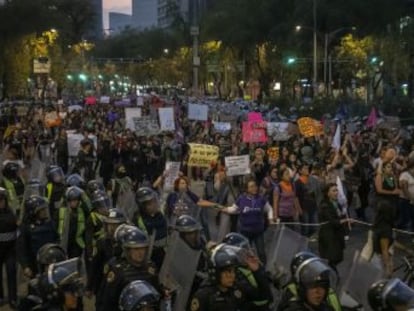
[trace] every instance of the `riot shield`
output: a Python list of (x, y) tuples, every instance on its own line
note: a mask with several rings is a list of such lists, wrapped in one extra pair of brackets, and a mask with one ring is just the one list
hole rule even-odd
[(267, 255), (267, 264), (266, 269), (273, 275), (277, 276), (282, 279), (289, 278), (290, 274), (290, 263), (295, 254), (308, 249), (308, 238), (307, 238), (283, 225), (277, 225), (275, 230), (272, 225), (267, 229), (271, 231), (267, 235), (266, 240), (270, 241), (270, 245), (264, 245), (269, 252)]
[(64, 207), (67, 209), (64, 214), (63, 224), (63, 228), (60, 229), (60, 246), (64, 249), (67, 254), (68, 250), (68, 245), (70, 225), (71, 211), (69, 207)]
[(378, 267), (374, 264), (362, 258), (359, 251), (356, 251), (354, 257), (351, 269), (341, 291), (343, 294), (345, 293), (349, 295), (353, 299), (359, 303), (362, 304), (365, 310), (369, 310), (370, 308), (367, 298), (367, 293), (372, 284), (381, 279), (383, 275), (383, 271)]
[(176, 298), (173, 304), (173, 311), (179, 311), (186, 310), (186, 306), (188, 301), (193, 282), (196, 272), (201, 252), (200, 250), (193, 250), (180, 238), (178, 232), (174, 232), (171, 236), (166, 254), (159, 276), (160, 281), (163, 285), (176, 292)]
[(137, 206), (135, 200), (135, 195), (133, 191), (132, 190), (128, 190), (118, 196), (118, 199), (116, 203), (116, 207), (122, 210), (129, 221), (133, 223), (133, 216), (134, 214), (137, 210)]
[(173, 214), (171, 217), (170, 222), (170, 226), (174, 227), (177, 219), (181, 216), (184, 215), (188, 215), (193, 217), (194, 219), (199, 220), (200, 216), (200, 207), (185, 193), (179, 195), (178, 199), (174, 206)]

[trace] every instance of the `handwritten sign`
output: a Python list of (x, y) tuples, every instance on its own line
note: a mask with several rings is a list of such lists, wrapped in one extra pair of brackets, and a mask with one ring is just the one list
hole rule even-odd
[(229, 122), (213, 122), (213, 126), (215, 131), (219, 133), (225, 133), (231, 131), (231, 123)]
[(219, 154), (219, 147), (211, 145), (208, 145), (191, 143), (189, 144), (190, 150), (188, 162), (188, 166), (206, 167), (206, 168), (210, 167), (210, 166), (213, 161), (217, 161)]
[(251, 173), (249, 155), (245, 155), (241, 156), (233, 156), (225, 157), (225, 161), (226, 171), (227, 176), (238, 176), (247, 175)]
[(80, 145), (81, 142), (84, 138), (85, 137), (81, 134), (73, 133), (67, 133), (67, 144), (70, 158), (71, 157), (76, 157), (78, 154), (81, 146)]
[(208, 107), (207, 105), (193, 104), (188, 104), (188, 118), (189, 120), (206, 121), (208, 120)]
[(275, 140), (280, 141), (285, 141), (289, 139), (290, 138), (289, 129), (289, 123), (287, 122), (269, 122), (265, 125), (267, 125), (267, 134)]
[(168, 161), (165, 165), (166, 176), (164, 182), (164, 190), (169, 191), (173, 190), (175, 181), (179, 176), (180, 169), (181, 165), (181, 162), (175, 162)]
[(304, 136), (305, 137), (310, 137), (317, 136), (323, 134), (323, 128), (322, 124), (318, 121), (309, 117), (304, 117), (297, 120), (298, 125), (300, 134)]
[(252, 122), (248, 122), (248, 121), (242, 123), (242, 136), (243, 142), (248, 143), (256, 143), (267, 142), (267, 139), (266, 130), (262, 128), (254, 128), (254, 123)]
[(160, 127), (161, 131), (175, 131), (174, 109), (175, 108), (169, 107), (165, 107), (167, 108), (158, 108), (158, 114), (160, 122)]
[(157, 120), (149, 117), (143, 117), (139, 118), (133, 118), (134, 126), (134, 128), (136, 135), (141, 136), (150, 136), (157, 135), (160, 133), (160, 129)]
[(125, 113), (125, 122), (126, 120), (125, 128), (134, 131), (135, 129), (135, 124), (133, 119), (136, 118), (140, 118), (142, 114), (141, 109), (142, 108), (126, 108), (124, 109)]

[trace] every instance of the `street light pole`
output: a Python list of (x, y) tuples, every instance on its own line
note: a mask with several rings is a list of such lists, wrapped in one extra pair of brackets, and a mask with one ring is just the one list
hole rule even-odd
[(313, 0), (313, 95), (314, 99), (317, 94), (318, 87), (317, 82), (317, 31), (317, 0)]

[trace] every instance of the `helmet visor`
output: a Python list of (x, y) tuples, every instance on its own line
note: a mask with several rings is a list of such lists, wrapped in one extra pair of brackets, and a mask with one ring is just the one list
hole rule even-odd
[(119, 306), (120, 304), (122, 310), (129, 311), (133, 311), (143, 307), (151, 307), (159, 305), (160, 296), (158, 292), (149, 284), (145, 282), (141, 281), (134, 281), (122, 291), (119, 301)]
[(49, 283), (54, 285), (60, 287), (72, 284), (78, 282), (82, 274), (82, 263), (81, 258), (78, 257), (67, 260), (58, 263), (52, 264), (48, 267), (48, 271), (47, 275)]
[(334, 272), (327, 264), (318, 258), (311, 258), (304, 261), (298, 268), (296, 274), (297, 279), (303, 286), (308, 287), (322, 287), (327, 288), (336, 286), (337, 282), (336, 274)]

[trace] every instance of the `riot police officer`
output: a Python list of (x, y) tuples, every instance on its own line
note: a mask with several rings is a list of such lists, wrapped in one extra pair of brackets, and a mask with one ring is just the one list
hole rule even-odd
[(66, 249), (69, 258), (80, 257), (85, 247), (85, 225), (88, 214), (88, 207), (82, 200), (83, 190), (75, 186), (67, 188), (65, 195), (65, 204), (60, 207), (58, 213), (58, 232), (63, 245)]
[[(252, 311), (260, 311), (269, 310), (269, 306), (272, 300), (272, 294), (270, 288), (263, 265), (259, 265), (256, 270), (251, 269), (248, 265), (246, 265), (241, 262), (236, 271), (236, 281), (238, 286), (243, 293), (247, 301), (241, 308), (241, 310)], [(254, 253), (250, 246), (249, 240), (241, 234), (232, 232), (226, 235), (222, 242), (228, 245), (240, 248), (243, 254), (241, 259), (244, 260), (248, 256), (255, 258), (258, 263), (260, 261)], [(249, 300), (248, 297), (253, 295), (249, 293), (254, 293), (253, 296), (260, 297), (262, 299), (253, 300)]]
[(108, 214), (109, 215), (103, 218), (105, 232), (105, 236), (97, 241), (96, 246), (96, 253), (92, 260), (91, 268), (88, 272), (88, 282), (86, 292), (88, 296), (91, 296), (93, 292), (96, 296), (100, 284), (102, 283), (102, 278), (104, 274), (104, 266), (114, 257), (119, 258), (122, 251), (122, 249), (115, 239), (115, 233), (120, 225), (124, 224), (126, 220), (124, 213), (118, 209), (110, 209)]
[(56, 224), (58, 220), (58, 210), (59, 204), (64, 195), (66, 190), (64, 174), (63, 170), (59, 166), (51, 165), (48, 169), (46, 174), (48, 182), (46, 186), (47, 192), (47, 198), (49, 202), (49, 211), (51, 216)]
[[(278, 305), (278, 310), (280, 311), (284, 310), (289, 303), (289, 301), (294, 301), (298, 299), (298, 275), (303, 267), (313, 261), (320, 261), (321, 264), (324, 264), (319, 257), (312, 253), (308, 251), (303, 251), (298, 253), (292, 258), (290, 267), (291, 273), (291, 280), (283, 287), (282, 292), (281, 299)], [(339, 299), (334, 289), (329, 287), (329, 291), (327, 295), (327, 301), (334, 311), (341, 311), (341, 307)], [(327, 265), (325, 269), (330, 269)]]
[(124, 257), (122, 258), (113, 265), (109, 267), (109, 271), (107, 272), (97, 298), (99, 302), (97, 306), (97, 310), (106, 311), (110, 311), (119, 310), (118, 300), (123, 288), (129, 283), (135, 280), (143, 280), (148, 282), (157, 289), (159, 290), (160, 288), (155, 268), (152, 264), (148, 262), (148, 250), (149, 242), (148, 237), (144, 232), (137, 228), (127, 232), (123, 240), (122, 245), (124, 253)]
[(135, 199), (138, 206), (138, 210), (133, 217), (134, 221), (138, 228), (150, 235), (152, 235), (155, 231), (155, 240), (151, 259), (159, 270), (161, 266), (165, 255), (165, 248), (167, 244), (167, 240), (168, 228), (166, 219), (161, 211), (157, 193), (152, 189), (148, 187), (142, 187), (137, 190)]
[(47, 311), (56, 311), (77, 310), (80, 296), (81, 296), (82, 287), (81, 276), (81, 262), (79, 258), (74, 258), (68, 260), (50, 265), (45, 273), (41, 276), (39, 285), (42, 302), (41, 306), (38, 310)]
[(89, 182), (88, 180), (86, 187), (86, 191), (89, 197), (92, 197), (94, 193), (98, 192), (96, 191), (105, 192), (105, 188), (103, 184), (97, 180), (90, 180)]
[(335, 272), (318, 258), (310, 258), (298, 266), (294, 277), (297, 284), (298, 294), (297, 298), (291, 299), (282, 310), (297, 311), (333, 311), (334, 309), (330, 304), (329, 306), (327, 299), (331, 285), (335, 280), (336, 275)]
[[(240, 262), (240, 259), (235, 247), (224, 244), (218, 244), (212, 251), (210, 258), (211, 267), (209, 271), (209, 278), (210, 284), (201, 288), (194, 294), (189, 307), (189, 310), (194, 311), (233, 311), (240, 310), (242, 306), (246, 304), (246, 298), (236, 283), (236, 270)], [(248, 260), (248, 264), (252, 270), (257, 270), (259, 267), (259, 263)], [(248, 299), (260, 299), (260, 297), (253, 297), (253, 296)]]
[(20, 176), (19, 172), (20, 168), (19, 164), (12, 162), (8, 162), (4, 167), (2, 171), (3, 177), (1, 182), (1, 186), (7, 190), (8, 196), (8, 204), (9, 206), (17, 216), (19, 219), (20, 215), (20, 209), (25, 189), (23, 180)]
[(413, 309), (414, 301), (414, 290), (397, 278), (394, 278), (386, 280), (381, 280), (373, 284), (369, 290), (367, 295), (369, 304), (373, 311), (407, 311)]
[(49, 208), (47, 199), (40, 196), (33, 195), (26, 199), (24, 205), (24, 211), (23, 222), (21, 228), (21, 234), (17, 241), (18, 251), (18, 259), (23, 269), (25, 275), (30, 278), (37, 274), (36, 255), (42, 246), (48, 243), (56, 243), (59, 239), (55, 226), (49, 215)]
[(84, 190), (86, 189), (86, 183), (82, 176), (76, 173), (69, 175), (66, 179), (66, 185), (69, 187), (75, 186), (80, 188)]
[(147, 282), (142, 280), (138, 280), (130, 283), (122, 290), (119, 301), (119, 307), (121, 311), (160, 311), (160, 304), (161, 296), (154, 287)]

